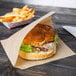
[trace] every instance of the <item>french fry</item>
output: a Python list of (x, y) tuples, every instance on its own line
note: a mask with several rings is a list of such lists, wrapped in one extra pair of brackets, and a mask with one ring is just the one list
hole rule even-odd
[(33, 11), (33, 8), (32, 8), (28, 10), (28, 13)]
[(13, 8), (13, 12), (19, 14), (21, 14), (19, 13), (23, 10), (18, 8)]
[(32, 9), (34, 8), (28, 8), (28, 5), (25, 5), (22, 9), (18, 8), (13, 8), (12, 12), (7, 13), (3, 16), (5, 17), (0, 17), (0, 22), (17, 22), (25, 20), (30, 18), (33, 17), (33, 16), (35, 12), (36, 11)]
[(33, 11), (31, 12), (33, 13), (29, 13), (27, 18), (29, 19), (29, 18), (33, 17), (33, 16), (35, 12), (35, 10)]
[(0, 19), (5, 19), (5, 17), (0, 17)]
[(5, 17), (5, 18), (0, 20), (2, 22), (11, 22), (13, 18), (14, 17)]
[(22, 9), (24, 10), (28, 8), (28, 5), (25, 5)]
[(17, 16), (17, 18), (16, 16), (13, 20), (13, 22), (19, 21), (17, 20), (21, 18)]
[(4, 15), (5, 17), (14, 16), (20, 15), (16, 12), (10, 12), (12, 13), (8, 13)]
[(23, 19), (18, 19), (17, 22), (23, 21)]
[(26, 20), (28, 18), (26, 16), (21, 18), (22, 20)]
[(28, 11), (23, 11), (19, 14), (23, 15), (26, 15), (34, 10), (32, 9), (28, 9)]
[(13, 13), (8, 13), (3, 16), (7, 17), (11, 17), (9, 16), (18, 17), (16, 16), (20, 17), (24, 17), (25, 16), (21, 15), (16, 12), (11, 12)]
[(4, 16), (6, 17), (13, 14), (13, 12), (8, 12), (10, 13), (6, 13)]

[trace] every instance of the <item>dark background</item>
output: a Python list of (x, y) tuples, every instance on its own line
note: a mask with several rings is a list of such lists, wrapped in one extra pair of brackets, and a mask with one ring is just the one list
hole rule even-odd
[[(51, 62), (41, 65), (26, 69), (27, 70), (23, 70), (17, 69), (13, 67), (12, 66), (8, 58), (1, 45), (0, 43), (0, 76), (76, 76), (76, 55), (63, 59), (55, 61), (50, 63)], [(34, 5), (29, 3), (31, 2), (27, 3), (29, 4), (29, 7), (35, 8), (36, 11), (35, 16), (33, 20), (33, 21), (41, 17), (46, 14), (46, 13), (50, 11), (54, 11), (56, 12), (52, 17), (53, 23), (56, 30), (59, 36), (66, 44), (69, 47), (75, 52), (76, 52), (76, 38), (74, 37), (69, 33), (62, 28), (62, 26), (68, 25), (69, 26), (76, 26), (76, 9), (74, 8), (68, 8), (56, 7), (48, 6)], [(23, 0), (17, 0), (16, 1), (16, 4), (15, 1), (16, 0), (13, 0), (14, 2), (10, 1), (10, 2), (6, 0), (7, 1), (1, 0), (0, 1), (0, 15), (4, 15), (6, 13), (11, 11), (12, 9), (12, 8), (16, 7), (20, 8), (24, 6), (25, 3), (26, 5), (26, 1), (24, 4)], [(10, 30), (5, 27), (1, 22), (0, 24), (0, 40), (5, 39), (9, 37), (15, 33), (16, 32), (20, 30), (25, 26), (28, 26), (26, 25), (12, 29)], [(18, 4), (17, 2), (18, 1)]]
[(76, 8), (76, 0), (2, 0), (0, 1), (5, 1), (18, 3), (26, 3), (36, 5), (41, 5), (46, 6), (44, 5), (48, 6), (52, 6), (61, 7), (65, 7)]

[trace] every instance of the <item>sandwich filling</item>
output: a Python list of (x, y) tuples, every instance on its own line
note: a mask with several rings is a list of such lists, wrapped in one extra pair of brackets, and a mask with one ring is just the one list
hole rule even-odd
[(26, 53), (49, 53), (51, 51), (56, 49), (56, 45), (55, 44), (57, 43), (58, 37), (59, 36), (55, 35), (54, 40), (54, 41), (46, 43), (41, 46), (37, 46), (29, 45), (21, 44), (20, 51), (22, 51)]

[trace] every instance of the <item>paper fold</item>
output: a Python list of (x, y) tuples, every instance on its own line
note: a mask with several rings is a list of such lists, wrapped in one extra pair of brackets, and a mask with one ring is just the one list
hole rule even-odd
[(56, 12), (49, 12), (49, 13), (37, 20), (28, 25), (16, 33), (12, 35), (12, 36), (7, 39), (1, 41), (2, 44), (7, 55), (13, 66), (21, 69), (25, 69), (29, 67), (32, 67), (33, 66), (42, 64), (53, 61), (67, 57), (76, 54), (71, 50), (60, 40), (59, 39), (59, 43), (58, 45), (60, 46), (59, 44), (61, 44), (61, 46), (61, 47), (57, 48), (57, 54), (54, 56), (50, 58), (44, 60), (36, 61), (31, 61), (23, 60), (22, 58), (18, 57), (18, 55), (21, 43), (22, 43), (22, 41), (29, 31), (35, 26), (39, 23), (43, 24), (52, 25), (52, 22), (50, 18), (52, 17), (49, 17), (55, 13)]

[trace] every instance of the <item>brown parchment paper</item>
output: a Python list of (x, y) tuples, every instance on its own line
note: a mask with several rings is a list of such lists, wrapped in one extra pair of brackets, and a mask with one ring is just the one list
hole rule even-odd
[(33, 22), (25, 27), (21, 30), (14, 34), (10, 37), (7, 39), (1, 41), (1, 45), (2, 44), (5, 51), (7, 55), (13, 66), (17, 68), (24, 69), (34, 66), (42, 64), (49, 62), (50, 62), (61, 59), (66, 57), (71, 56), (75, 54), (70, 48), (66, 46), (66, 43), (65, 45), (63, 41), (59, 39), (58, 41), (57, 48), (57, 53), (52, 57), (48, 58), (44, 60), (34, 61), (25, 60), (19, 57), (18, 55), (21, 43), (22, 43), (22, 41), (27, 34), (35, 25), (39, 23), (42, 24), (47, 24), (52, 26), (51, 15), (55, 13), (53, 12), (49, 12), (49, 13), (45, 15), (39, 19)]

